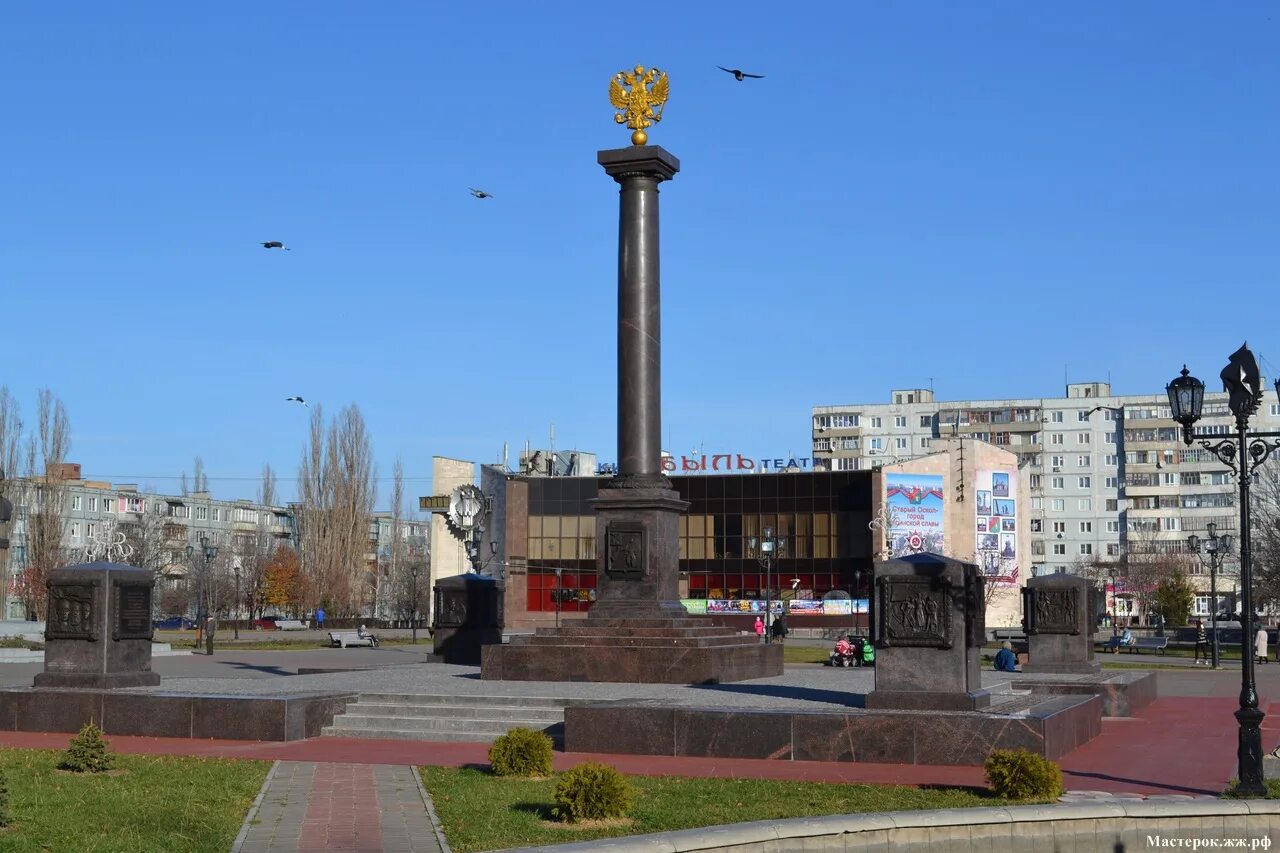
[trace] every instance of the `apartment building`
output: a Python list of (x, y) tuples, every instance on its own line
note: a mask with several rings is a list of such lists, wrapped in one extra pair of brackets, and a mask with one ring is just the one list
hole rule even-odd
[[(298, 533), (293, 506), (269, 505), (247, 500), (218, 500), (205, 491), (179, 496), (138, 490), (137, 484), (122, 484), (80, 479), (80, 465), (68, 464), (60, 471), (65, 503), (62, 522), (64, 558), (70, 563), (84, 562), (92, 556), (96, 544), (99, 548), (127, 529), (131, 545), (144, 547), (146, 554), (133, 554), (128, 560), (157, 572), (164, 582), (181, 582), (191, 571), (185, 549), (190, 545), (199, 550), (202, 537), (229, 558), (222, 563), (233, 566), (235, 554), (251, 547), (264, 532), (272, 541), (298, 547)], [(3, 607), (4, 618), (19, 619), (26, 617), (18, 582), (27, 561), (27, 534), (28, 506), (15, 499)], [(369, 519), (369, 541), (365, 570), (373, 578), (368, 615), (381, 615), (385, 596), (377, 590), (387, 570), (378, 571), (381, 563), (391, 560), (392, 514), (381, 511)], [(403, 519), (399, 530), (408, 554), (425, 559), (428, 550), (429, 522)]]
[[(1114, 395), (1108, 382), (1068, 383), (1063, 397), (990, 400), (937, 401), (931, 389), (893, 390), (889, 402), (814, 407), (811, 412), (814, 467), (830, 470), (864, 470), (929, 454), (936, 438), (954, 435), (974, 438), (1014, 452), (1027, 475), (1032, 574), (1069, 571), (1081, 561), (1116, 559), (1123, 553), (1184, 551), (1186, 538), (1191, 532), (1204, 536), (1208, 523), (1216, 523), (1220, 532), (1238, 532), (1237, 484), (1229, 469), (1208, 451), (1183, 445), (1180, 428), (1171, 418), (1166, 394)], [(1226, 435), (1234, 428), (1225, 393), (1206, 393), (1200, 431)], [(1268, 394), (1253, 423), (1260, 430), (1280, 429), (1280, 403)], [(1207, 615), (1210, 601), (1206, 594), (1196, 599), (1195, 613)]]

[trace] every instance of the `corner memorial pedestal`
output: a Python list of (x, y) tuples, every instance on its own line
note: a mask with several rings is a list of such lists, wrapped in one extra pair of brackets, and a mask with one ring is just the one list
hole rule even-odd
[(982, 688), (978, 651), (985, 637), (983, 579), (977, 566), (938, 555), (916, 554), (876, 564), (874, 574), (873, 640), (877, 649), (874, 690), (866, 695), (866, 709), (973, 711), (988, 707), (992, 697)]
[(1092, 586), (1085, 578), (1064, 574), (1053, 574), (1029, 579), (1023, 591), (1023, 622), (1028, 644), (1028, 661), (1023, 667), (1024, 672), (1046, 673), (1101, 674), (1101, 663), (1095, 659), (1093, 635), (1097, 622), (1096, 599)]
[(115, 688), (159, 685), (161, 676), (151, 671), (151, 640), (153, 633), (151, 617), (152, 573), (144, 569), (107, 562), (96, 562), (52, 571), (47, 581), (48, 609), (46, 628), (45, 671), (34, 676), (34, 687), (83, 688)]

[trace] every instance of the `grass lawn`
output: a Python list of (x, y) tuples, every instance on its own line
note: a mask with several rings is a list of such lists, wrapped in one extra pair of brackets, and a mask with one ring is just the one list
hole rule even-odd
[(10, 853), (73, 851), (77, 853), (204, 851), (230, 851), (244, 818), (269, 769), (271, 762), (156, 756), (115, 755), (119, 775), (65, 773), (54, 770), (61, 752), (45, 750), (0, 749), (0, 765), (7, 777), (14, 823), (0, 832), (0, 849)]
[(466, 853), (528, 845), (561, 843), (767, 819), (867, 812), (1002, 805), (1004, 801), (986, 794), (962, 789), (922, 789), (898, 786), (841, 785), (826, 783), (668, 777), (628, 777), (638, 792), (631, 825), (580, 829), (548, 820), (554, 801), (555, 779), (535, 780), (496, 777), (483, 770), (425, 767), (419, 768), (450, 845), (456, 853)]
[[(276, 632), (261, 632), (257, 634), (242, 632), (244, 639), (237, 641), (231, 639), (231, 634), (228, 630), (224, 639), (222, 632), (215, 634), (214, 650), (295, 650), (329, 648), (328, 642), (320, 639), (292, 637), (282, 631), (279, 639), (269, 639), (261, 635)], [(156, 642), (169, 642), (175, 649), (194, 648), (195, 633), (188, 631), (155, 631)], [(380, 638), (380, 646), (407, 646), (412, 644), (410, 638), (389, 637), (384, 639)], [(421, 631), (417, 645), (427, 647), (431, 645), (431, 638)], [(200, 649), (205, 647), (202, 641)]]

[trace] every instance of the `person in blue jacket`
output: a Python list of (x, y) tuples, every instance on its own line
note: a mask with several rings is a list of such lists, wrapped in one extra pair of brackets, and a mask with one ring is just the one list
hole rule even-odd
[(1010, 672), (1016, 672), (1016, 657), (1012, 650), (1012, 644), (1008, 641), (1004, 641), (1001, 648), (996, 654), (994, 662), (994, 668), (997, 671)]

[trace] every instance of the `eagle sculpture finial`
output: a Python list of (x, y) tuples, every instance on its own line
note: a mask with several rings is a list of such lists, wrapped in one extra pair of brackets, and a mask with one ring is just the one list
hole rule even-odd
[(661, 120), (663, 108), (669, 93), (669, 79), (665, 73), (655, 68), (646, 69), (638, 64), (632, 72), (620, 71), (610, 80), (610, 100), (613, 107), (619, 111), (615, 116), (615, 122), (633, 129), (631, 140), (633, 145), (641, 146), (647, 143), (645, 128)]

